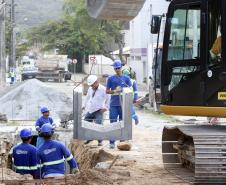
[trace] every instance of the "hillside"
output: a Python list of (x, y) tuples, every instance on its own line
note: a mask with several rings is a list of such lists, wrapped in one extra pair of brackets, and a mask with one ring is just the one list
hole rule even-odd
[(49, 20), (58, 19), (62, 13), (63, 0), (15, 0), (16, 6), (15, 10), (16, 14), (16, 23), (19, 28), (24, 29), (31, 27), (36, 26)]

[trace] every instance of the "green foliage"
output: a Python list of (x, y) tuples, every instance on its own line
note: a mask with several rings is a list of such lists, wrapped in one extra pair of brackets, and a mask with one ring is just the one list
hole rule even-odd
[(80, 61), (84, 55), (94, 54), (103, 54), (106, 56), (110, 57), (109, 54), (112, 48), (112, 44), (115, 43), (121, 46), (122, 38), (120, 33), (121, 27), (118, 21), (107, 21), (97, 20), (90, 17), (87, 12), (85, 5), (85, 1), (81, 0), (65, 0), (64, 4), (63, 9), (64, 14), (61, 20), (55, 21), (50, 21), (38, 27), (36, 27), (30, 30), (27, 35), (30, 45), (41, 43), (43, 47), (42, 48), (43, 50), (47, 50), (55, 48), (59, 48), (61, 54), (67, 54), (71, 58), (76, 58)]

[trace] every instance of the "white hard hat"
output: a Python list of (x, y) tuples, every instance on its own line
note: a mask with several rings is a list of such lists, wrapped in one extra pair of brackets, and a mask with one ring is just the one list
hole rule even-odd
[(87, 79), (87, 84), (90, 86), (94, 84), (97, 80), (97, 76), (95, 75), (90, 75)]

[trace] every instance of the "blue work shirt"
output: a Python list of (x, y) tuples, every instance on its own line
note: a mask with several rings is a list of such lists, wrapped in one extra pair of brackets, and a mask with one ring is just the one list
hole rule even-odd
[(43, 145), (38, 149), (37, 159), (39, 164), (39, 167), (41, 167), (41, 176), (43, 177), (49, 174), (65, 174), (65, 168), (64, 161), (66, 160), (70, 166), (71, 169), (76, 168), (77, 168), (77, 163), (76, 161), (70, 152), (65, 146), (64, 144), (55, 140), (47, 140), (49, 141), (45, 141)]
[(43, 116), (39, 118), (36, 122), (35, 126), (37, 131), (39, 131), (42, 126), (43, 125), (48, 123), (52, 125), (53, 123), (53, 119), (50, 117), (47, 118)]
[(34, 175), (37, 170), (37, 149), (33, 145), (25, 143), (23, 143), (18, 145), (13, 149), (13, 153), (12, 156), (14, 159), (14, 166), (16, 170), (17, 173), (24, 174), (29, 174)]
[[(125, 75), (117, 76), (119, 75), (114, 75), (110, 77), (109, 77), (107, 81), (107, 89), (115, 90), (118, 86), (119, 87), (123, 88), (128, 87), (130, 88), (132, 86), (131, 81), (129, 77)], [(110, 106), (121, 106), (120, 98), (119, 95), (111, 95)]]

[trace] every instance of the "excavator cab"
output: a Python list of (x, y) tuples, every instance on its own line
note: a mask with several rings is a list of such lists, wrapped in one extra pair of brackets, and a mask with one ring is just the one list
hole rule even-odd
[[(225, 40), (226, 22), (226, 12), (225, 14), (226, 2), (223, 0), (175, 0), (170, 3), (167, 15), (164, 38), (163, 49), (163, 53), (161, 66), (161, 111), (167, 114), (201, 116), (226, 116), (226, 85), (226, 45), (224, 41)], [(213, 52), (211, 52), (215, 43), (216, 46), (217, 39), (220, 40), (217, 47), (220, 52), (215, 54), (217, 56), (213, 57)]]

